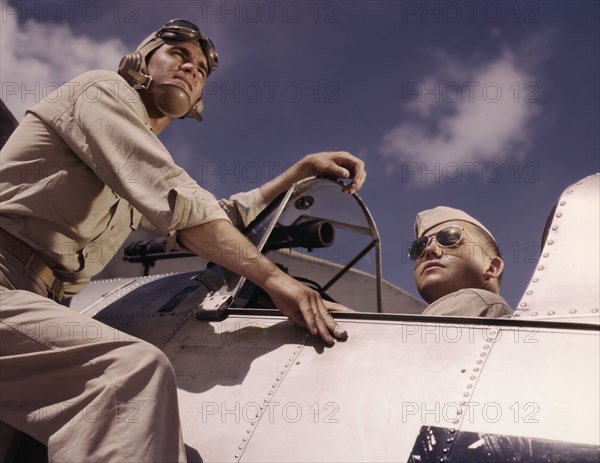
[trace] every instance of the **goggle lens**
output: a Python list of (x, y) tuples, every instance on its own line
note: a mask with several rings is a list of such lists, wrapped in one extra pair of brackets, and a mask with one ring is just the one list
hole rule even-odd
[(174, 31), (179, 31), (183, 34), (186, 34), (192, 38), (196, 36), (200, 31), (197, 25), (189, 21), (181, 19), (175, 19), (177, 20), (172, 20), (165, 24), (161, 29), (161, 31), (167, 30)]
[(458, 246), (462, 239), (462, 229), (459, 227), (453, 226), (442, 229), (434, 235), (426, 235), (419, 238), (412, 243), (409, 252), (409, 256), (411, 260), (416, 260), (421, 256), (422, 256), (426, 248), (430, 242), (433, 236), (440, 247), (450, 248)]

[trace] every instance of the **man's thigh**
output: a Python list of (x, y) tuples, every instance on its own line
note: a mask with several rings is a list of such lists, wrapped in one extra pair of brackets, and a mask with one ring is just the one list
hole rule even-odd
[(49, 350), (59, 351), (84, 347), (93, 350), (93, 346), (97, 345), (142, 342), (136, 338), (130, 336), (91, 318), (73, 311), (49, 299), (29, 291), (17, 290), (9, 290), (0, 286), (0, 357), (19, 355), (30, 352), (39, 352)]
[[(96, 420), (106, 404), (95, 404), (91, 402), (102, 389), (123, 387), (118, 383), (133, 370), (144, 357), (160, 355), (153, 346), (116, 330), (93, 319), (72, 311), (51, 300), (28, 291), (8, 290), (0, 286), (0, 421), (5, 421), (44, 442), (58, 428), (69, 422), (76, 414), (88, 420)], [(129, 394), (123, 390), (123, 402), (127, 402)], [(129, 386), (137, 392), (143, 384)]]

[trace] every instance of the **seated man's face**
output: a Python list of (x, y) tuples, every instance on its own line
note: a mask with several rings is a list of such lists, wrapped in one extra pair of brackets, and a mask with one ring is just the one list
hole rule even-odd
[(169, 41), (160, 47), (152, 54), (148, 63), (148, 72), (152, 77), (155, 84), (170, 84), (178, 86), (184, 90), (188, 95), (192, 104), (198, 101), (201, 95), (207, 76), (207, 61), (200, 47), (191, 42), (183, 42)]
[(439, 246), (435, 238), (431, 239), (424, 252), (415, 262), (413, 272), (417, 288), (422, 296), (429, 304), (446, 295), (464, 288), (483, 288), (486, 284), (484, 273), (489, 265), (489, 259), (482, 248), (483, 244), (478, 242), (478, 235), (471, 224), (459, 221), (453, 221), (441, 224), (427, 231), (425, 235), (430, 236), (443, 229), (454, 225), (468, 230), (461, 233), (463, 237), (458, 247), (446, 248)]

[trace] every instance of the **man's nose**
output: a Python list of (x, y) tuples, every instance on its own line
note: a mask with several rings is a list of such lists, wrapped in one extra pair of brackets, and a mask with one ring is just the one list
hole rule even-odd
[(181, 65), (181, 69), (186, 72), (192, 73), (194, 76), (196, 73), (196, 68), (193, 64), (189, 62), (186, 62)]
[(441, 248), (437, 243), (435, 236), (432, 236), (429, 241), (424, 251), (424, 257), (441, 257), (442, 253)]

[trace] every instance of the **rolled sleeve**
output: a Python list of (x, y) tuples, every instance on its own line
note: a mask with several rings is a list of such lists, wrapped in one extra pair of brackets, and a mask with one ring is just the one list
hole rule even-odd
[(168, 200), (171, 212), (171, 222), (168, 230), (179, 230), (221, 219), (230, 220), (226, 212), (220, 206), (212, 194), (198, 187), (188, 186), (179, 186), (169, 191)]
[(227, 214), (219, 205), (214, 196), (206, 191), (192, 186), (181, 186), (171, 190), (168, 195), (168, 201), (172, 215), (172, 219), (167, 236), (166, 248), (169, 252), (178, 245), (177, 238), (177, 231), (217, 220), (230, 220)]
[(259, 188), (257, 188), (247, 192), (239, 193), (232, 196), (228, 199), (220, 199), (219, 204), (231, 221), (236, 227), (241, 229), (250, 223), (267, 205)]
[[(253, 220), (266, 206), (263, 196), (259, 188), (233, 195), (229, 199), (220, 199), (216, 206), (210, 193), (193, 188), (180, 187), (169, 192), (169, 203), (173, 212), (173, 221), (172, 228), (177, 230), (218, 220), (228, 220), (240, 230)], [(168, 251), (176, 247), (184, 248), (182, 244), (178, 242), (176, 233), (170, 233), (167, 237), (166, 247)], [(178, 224), (187, 224), (184, 228)]]

